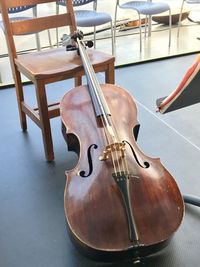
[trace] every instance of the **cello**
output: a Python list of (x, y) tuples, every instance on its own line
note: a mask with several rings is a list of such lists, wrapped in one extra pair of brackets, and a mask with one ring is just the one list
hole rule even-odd
[(74, 151), (78, 156), (78, 162), (74, 168), (66, 171), (66, 183), (64, 195), (64, 207), (68, 231), (72, 241), (82, 253), (97, 260), (112, 261), (123, 259), (136, 259), (153, 254), (166, 246), (182, 222), (184, 211), (183, 200), (178, 187), (174, 179), (161, 163), (160, 158), (151, 158), (145, 155), (137, 146), (133, 133), (137, 123), (137, 109), (133, 98), (126, 90), (116, 85), (106, 84), (99, 84), (92, 67), (83, 40), (82, 32), (75, 32), (72, 40), (76, 44), (69, 49), (77, 49), (82, 60), (87, 80), (87, 85), (76, 87), (65, 94), (60, 103), (60, 109), (63, 135), (67, 143), (69, 151)]

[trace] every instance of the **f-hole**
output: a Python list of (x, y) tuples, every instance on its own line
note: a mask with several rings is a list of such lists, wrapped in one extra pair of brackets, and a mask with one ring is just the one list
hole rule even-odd
[(92, 149), (96, 149), (99, 147), (95, 144), (93, 144), (89, 146), (87, 151), (88, 165), (89, 167), (88, 174), (85, 173), (87, 172), (83, 170), (79, 172), (79, 175), (84, 178), (86, 178), (90, 176), (92, 174), (93, 170), (93, 164), (92, 160), (91, 151)]
[(140, 167), (145, 168), (149, 168), (150, 166), (150, 164), (146, 161), (143, 162), (143, 165), (140, 163), (135, 152), (133, 148), (129, 142), (124, 140), (123, 142), (128, 144), (130, 147), (133, 155), (135, 159), (135, 160)]

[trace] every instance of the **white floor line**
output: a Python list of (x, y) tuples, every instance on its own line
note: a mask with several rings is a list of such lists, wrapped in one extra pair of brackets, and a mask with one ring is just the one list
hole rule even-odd
[(167, 123), (156, 115), (156, 114), (149, 109), (140, 102), (137, 100), (135, 100), (136, 103), (142, 107), (147, 111), (150, 113), (164, 124), (178, 135), (190, 144), (195, 148), (200, 151), (200, 147), (199, 147), (193, 143), (187, 138), (179, 132), (174, 128)]

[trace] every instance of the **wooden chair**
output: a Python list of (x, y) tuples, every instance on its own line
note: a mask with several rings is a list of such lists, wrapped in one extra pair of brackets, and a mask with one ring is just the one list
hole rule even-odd
[[(69, 26), (71, 35), (77, 29), (71, 0), (66, 1), (66, 12), (63, 14), (57, 14), (34, 18), (29, 20), (13, 21), (9, 20), (8, 12), (8, 8), (24, 5), (40, 4), (54, 2), (55, 5), (56, 0), (1, 0), (0, 3), (1, 12), (4, 25), (8, 51), (15, 83), (18, 104), (21, 126), (24, 132), (27, 128), (26, 115), (28, 115), (40, 128), (42, 132), (45, 154), (48, 161), (52, 161), (54, 158), (53, 144), (50, 123), (50, 119), (60, 115), (59, 112), (59, 103), (48, 105), (46, 91), (46, 86), (47, 84), (67, 79), (74, 78), (76, 86), (81, 85), (82, 79), (81, 79), (84, 74), (81, 60), (76, 51), (72, 51), (66, 52), (65, 47), (57, 48), (18, 55), (15, 47), (14, 36), (33, 32), (33, 33), (64, 26)], [(114, 83), (114, 57), (92, 49), (88, 49), (89, 56), (94, 68), (95, 72), (105, 72), (105, 79), (106, 83)], [(23, 90), (23, 86), (21, 78), (21, 74), (22, 74), (29, 78), (35, 86), (36, 96), (38, 107), (34, 108), (31, 107), (25, 102)]]

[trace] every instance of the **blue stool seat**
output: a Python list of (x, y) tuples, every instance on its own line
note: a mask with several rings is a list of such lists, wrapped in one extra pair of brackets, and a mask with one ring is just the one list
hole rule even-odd
[[(75, 7), (74, 11), (76, 20), (76, 23), (78, 27), (94, 27), (94, 48), (96, 48), (96, 26), (99, 26), (108, 23), (110, 23), (111, 34), (112, 42), (112, 54), (114, 54), (114, 42), (113, 27), (112, 18), (110, 14), (105, 12), (101, 12), (97, 11), (97, 0), (72, 0), (73, 6), (74, 7)], [(59, 5), (61, 6), (65, 6), (66, 4), (66, 0), (57, 0), (56, 12), (58, 15), (59, 11)], [(78, 7), (84, 6), (90, 3), (93, 4), (93, 8), (85, 9), (75, 9)], [(57, 38), (57, 46), (58, 44), (58, 31), (56, 32)]]
[(120, 4), (120, 8), (129, 9), (133, 9), (137, 11), (141, 14), (146, 15), (152, 15), (164, 12), (169, 10), (170, 8), (168, 4), (163, 2), (164, 3), (158, 2), (154, 2), (156, 3), (151, 2), (141, 1), (133, 1), (125, 3), (121, 5)]
[(75, 13), (77, 26), (84, 27), (92, 27), (104, 24), (109, 22), (112, 20), (111, 16), (107, 13), (101, 12), (97, 12), (90, 10), (76, 10)]

